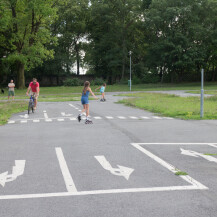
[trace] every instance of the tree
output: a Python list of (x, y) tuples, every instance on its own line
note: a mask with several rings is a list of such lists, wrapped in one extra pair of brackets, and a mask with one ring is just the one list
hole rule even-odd
[(7, 27), (2, 28), (1, 22), (0, 41), (0, 46), (7, 50), (6, 61), (11, 64), (15, 65), (17, 69), (17, 78), (18, 80), (17, 85), (20, 89), (25, 87), (25, 78), (24, 69), (29, 70), (40, 64), (45, 60), (53, 57), (54, 51), (47, 49), (47, 46), (56, 42), (56, 38), (52, 36), (50, 29), (51, 24), (53, 23), (56, 18), (57, 10), (56, 6), (57, 2), (52, 0), (2, 0), (0, 10), (0, 14), (7, 22)]

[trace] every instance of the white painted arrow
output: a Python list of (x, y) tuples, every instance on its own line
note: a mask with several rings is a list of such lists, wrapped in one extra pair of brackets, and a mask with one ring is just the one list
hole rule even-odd
[(104, 156), (95, 156), (96, 159), (101, 165), (104, 169), (109, 171), (114, 175), (118, 176), (122, 176), (127, 180), (129, 180), (130, 175), (131, 175), (134, 170), (134, 169), (118, 165), (116, 166), (119, 168), (113, 168), (109, 162), (108, 162)]
[(73, 115), (71, 114), (66, 114), (65, 112), (61, 112), (61, 115), (67, 117), (69, 117)]
[(23, 115), (18, 115), (22, 118), (26, 118), (26, 119), (30, 116), (27, 114)]
[(6, 182), (10, 182), (16, 180), (18, 176), (19, 176), (23, 175), (25, 167), (25, 160), (15, 160), (15, 166), (13, 166), (12, 170), (12, 174), (8, 174), (8, 171), (1, 174), (0, 175), (0, 184), (4, 187), (6, 183)]
[(217, 158), (207, 155), (204, 155), (204, 154), (189, 150), (185, 150), (181, 148), (180, 147), (181, 153), (181, 154), (190, 156), (195, 157), (201, 157), (209, 161), (217, 163)]

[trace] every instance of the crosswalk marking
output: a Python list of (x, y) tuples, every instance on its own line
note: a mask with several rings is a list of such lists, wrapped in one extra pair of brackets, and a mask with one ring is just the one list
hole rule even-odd
[(52, 119), (45, 119), (46, 122), (52, 122)]
[(150, 119), (150, 117), (143, 116), (140, 118), (145, 119)]
[(8, 124), (12, 124), (16, 122), (14, 121), (8, 121)]
[[(144, 116), (138, 116), (140, 117), (134, 116), (127, 116), (129, 117), (123, 116), (115, 116), (117, 117), (111, 116), (94, 116), (93, 119), (97, 120), (108, 119), (113, 120), (118, 119), (125, 120), (129, 119), (138, 120), (140, 119), (149, 120), (153, 119), (158, 120), (174, 120), (174, 118), (168, 117), (148, 116), (150, 117)], [(67, 116), (65, 117), (47, 118), (43, 118), (29, 119), (21, 120), (23, 119), (14, 120), (10, 120), (9, 119), (8, 124), (23, 123), (23, 124), (29, 122), (27, 121), (31, 121), (34, 123), (38, 123), (43, 121), (48, 122), (58, 121), (59, 122), (68, 121), (66, 120), (74, 121), (78, 119), (75, 117), (67, 117)], [(86, 120), (86, 116), (82, 116), (81, 118), (82, 120)]]
[(57, 119), (57, 121), (61, 122), (65, 120), (63, 119)]
[(117, 117), (120, 119), (126, 119), (126, 117), (120, 116)]
[(103, 118), (99, 117), (93, 117), (93, 118), (98, 120)]
[(32, 121), (35, 123), (37, 123), (41, 121), (37, 119)]
[(162, 119), (162, 118), (157, 116), (153, 116), (154, 119)]
[(114, 118), (110, 116), (106, 116), (107, 119), (114, 119)]
[(129, 116), (129, 118), (134, 119), (138, 119), (138, 117), (133, 116)]

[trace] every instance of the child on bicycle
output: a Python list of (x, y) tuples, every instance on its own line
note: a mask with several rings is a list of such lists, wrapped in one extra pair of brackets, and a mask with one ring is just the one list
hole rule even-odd
[(103, 85), (95, 89), (96, 90), (100, 89), (100, 93), (102, 94), (100, 102), (101, 101), (103, 102), (106, 101), (105, 97), (105, 93), (106, 83), (103, 83)]
[(81, 112), (78, 116), (78, 118), (77, 116), (79, 122), (81, 121), (81, 117), (84, 112), (86, 112), (86, 119), (85, 124), (92, 124), (92, 122), (89, 117), (89, 93), (91, 93), (92, 97), (93, 95), (96, 100), (97, 98), (92, 91), (90, 87), (90, 83), (91, 82), (87, 81), (84, 83), (84, 87), (82, 93), (81, 102), (83, 106), (83, 110)]

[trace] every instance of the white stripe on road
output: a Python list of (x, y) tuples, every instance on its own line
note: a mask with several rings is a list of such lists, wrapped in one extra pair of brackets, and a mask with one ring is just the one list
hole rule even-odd
[(154, 119), (162, 119), (162, 118), (157, 116), (153, 116)]
[(143, 116), (140, 118), (145, 119), (150, 119), (150, 117)]
[(138, 117), (133, 116), (129, 116), (130, 119), (138, 119)]
[(110, 116), (106, 116), (107, 119), (114, 119), (114, 118)]
[(21, 121), (19, 122), (21, 123), (27, 123), (27, 120), (23, 120)]
[(45, 119), (46, 122), (52, 122), (52, 119)]
[(44, 115), (45, 120), (46, 119), (50, 119), (48, 117), (48, 115), (46, 111), (43, 111)]
[(101, 120), (102, 118), (97, 116), (96, 117), (92, 117), (97, 120)]
[(8, 124), (14, 124), (16, 122), (14, 121), (8, 121)]
[(41, 121), (37, 119), (32, 121), (35, 123), (37, 123)]
[(71, 121), (78, 120), (75, 118), (70, 118)]
[(68, 192), (77, 192), (77, 189), (76, 188), (73, 180), (70, 173), (66, 162), (61, 148), (60, 147), (56, 147), (58, 148), (55, 148), (57, 157), (60, 165), (61, 170)]
[(126, 119), (126, 117), (120, 116), (117, 117), (120, 119)]
[(189, 185), (191, 186), (175, 186), (161, 187), (141, 188), (118, 189), (100, 190), (90, 191), (70, 192), (47, 193), (37, 194), (33, 194), (13, 195), (6, 195), (0, 196), (0, 200), (19, 199), (23, 199), (42, 198), (58, 197), (75, 196), (80, 196), (93, 195), (112, 194), (131, 193), (153, 192), (173, 191), (192, 190), (206, 190), (207, 188), (206, 189), (197, 187), (198, 186)]
[(57, 121), (62, 122), (66, 119), (57, 119)]

